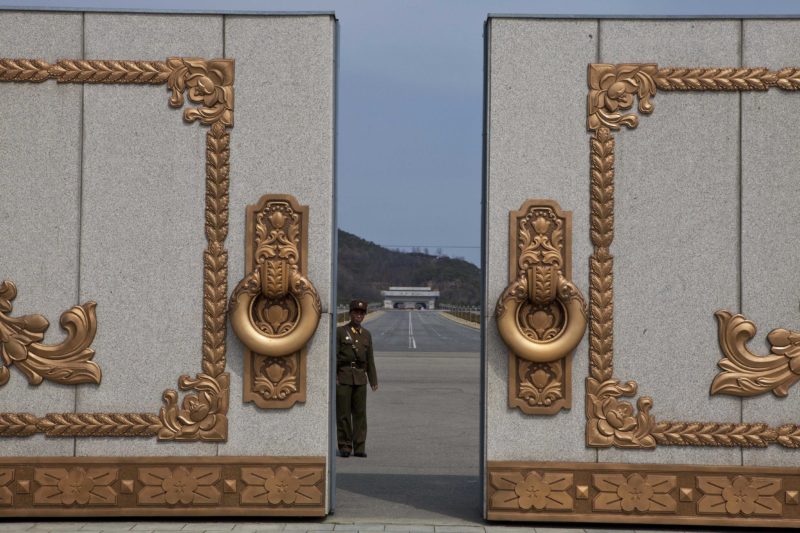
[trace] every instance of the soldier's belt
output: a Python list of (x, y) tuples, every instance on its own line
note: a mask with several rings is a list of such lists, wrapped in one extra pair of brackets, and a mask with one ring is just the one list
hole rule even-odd
[(351, 363), (347, 363), (343, 364), (337, 366), (340, 368), (347, 367), (351, 367), (351, 368), (364, 370), (366, 365), (362, 365), (357, 362), (349, 362)]

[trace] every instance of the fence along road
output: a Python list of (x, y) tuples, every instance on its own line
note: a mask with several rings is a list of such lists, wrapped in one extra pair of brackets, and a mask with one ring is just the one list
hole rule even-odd
[(478, 329), (467, 327), (441, 316), (438, 311), (418, 310), (388, 310), (378, 317), (365, 323), (365, 327), (372, 333), (375, 352), (407, 352), (428, 353), (432, 352), (443, 353), (478, 353), (480, 349), (480, 333)]

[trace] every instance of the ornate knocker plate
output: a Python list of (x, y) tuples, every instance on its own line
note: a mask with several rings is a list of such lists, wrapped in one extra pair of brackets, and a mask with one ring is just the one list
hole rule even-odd
[(582, 340), (587, 324), (586, 304), (581, 293), (571, 281), (571, 213), (562, 211), (556, 202), (545, 200), (527, 200), (519, 211), (510, 212), (509, 269), (510, 283), (498, 300), (495, 312), (499, 334), (511, 351), (509, 359), (509, 405), (529, 414), (552, 414), (563, 408), (571, 407), (570, 377), (571, 373), (571, 362), (568, 357)]
[(238, 283), (230, 298), (230, 317), (233, 330), (246, 347), (244, 401), (253, 401), (260, 407), (289, 407), (298, 401), (305, 401), (305, 347), (314, 334), (321, 316), (321, 303), (316, 289), (306, 277), (308, 207), (299, 205), (294, 197), (287, 195), (264, 195), (257, 204), (247, 207), (246, 264), (246, 276)]

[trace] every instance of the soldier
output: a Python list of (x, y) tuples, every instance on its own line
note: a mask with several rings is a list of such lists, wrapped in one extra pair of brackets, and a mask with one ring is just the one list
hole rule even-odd
[(352, 452), (355, 457), (366, 457), (365, 444), (367, 429), (366, 404), (366, 387), (368, 380), (373, 391), (377, 391), (378, 383), (373, 354), (373, 346), (370, 332), (360, 326), (367, 312), (367, 303), (360, 300), (353, 300), (350, 304), (350, 323), (337, 328), (337, 344), (336, 407), (338, 448), (340, 457), (349, 457)]

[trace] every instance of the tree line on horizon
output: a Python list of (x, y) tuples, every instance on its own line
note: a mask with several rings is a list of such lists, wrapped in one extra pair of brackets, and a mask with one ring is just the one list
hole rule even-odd
[(346, 305), (351, 299), (358, 298), (373, 302), (382, 302), (381, 290), (385, 290), (392, 286), (427, 286), (440, 291), (439, 302), (454, 305), (480, 305), (480, 268), (461, 258), (452, 258), (437, 251), (437, 255), (430, 254), (425, 251), (413, 249), (409, 252), (391, 250), (340, 229), (338, 233), (338, 274), (337, 303)]

